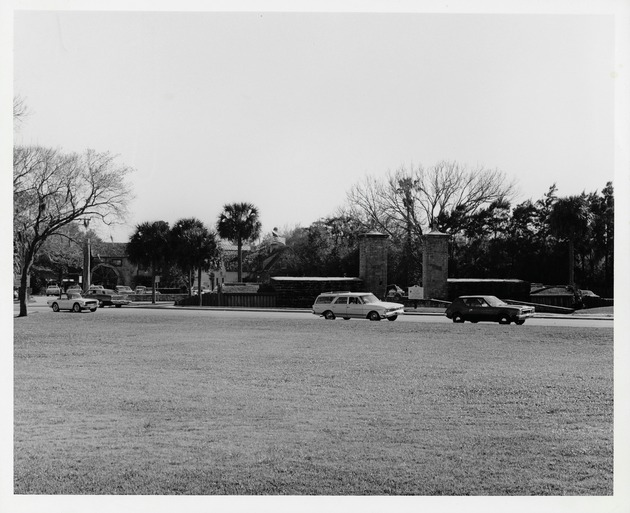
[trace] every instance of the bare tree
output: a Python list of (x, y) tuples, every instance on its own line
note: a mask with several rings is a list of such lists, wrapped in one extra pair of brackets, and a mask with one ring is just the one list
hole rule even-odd
[(14, 130), (19, 130), (19, 129), (25, 118), (29, 115), (29, 111), (23, 98), (19, 96), (15, 96), (13, 99), (13, 112)]
[(495, 201), (510, 199), (514, 192), (514, 184), (508, 182), (503, 172), (479, 167), (471, 169), (456, 162), (443, 161), (426, 170), (421, 166), (409, 169), (402, 167), (393, 173), (389, 173), (381, 180), (369, 176), (361, 183), (354, 186), (347, 194), (348, 205), (347, 210), (362, 220), (366, 227), (378, 229), (390, 235), (405, 233), (408, 238), (413, 234), (420, 235), (433, 226), (442, 217), (456, 212), (460, 215), (470, 215)]
[(14, 149), (13, 176), (14, 210), (14, 268), (21, 276), (19, 289), (20, 311), (19, 316), (27, 316), (26, 295), (28, 277), (34, 260), (45, 241), (64, 227), (77, 220), (94, 219), (108, 225), (125, 218), (127, 204), (131, 197), (131, 191), (125, 179), (131, 168), (116, 164), (115, 157), (107, 153), (98, 153), (93, 150), (88, 150), (82, 154), (65, 154), (53, 149), (37, 146), (23, 147), (17, 145)]

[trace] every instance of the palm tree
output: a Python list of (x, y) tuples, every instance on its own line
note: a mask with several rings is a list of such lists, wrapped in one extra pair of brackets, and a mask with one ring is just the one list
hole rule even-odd
[(568, 242), (569, 256), (569, 285), (574, 286), (574, 243), (578, 240), (586, 235), (589, 227), (590, 213), (586, 199), (586, 194), (578, 196), (572, 196), (558, 199), (553, 205), (548, 219), (551, 232), (559, 239), (563, 239)]
[(220, 237), (226, 239), (236, 242), (237, 246), (238, 268), (238, 282), (242, 282), (242, 249), (243, 241), (253, 240), (260, 236), (261, 224), (258, 218), (259, 216), (258, 209), (253, 205), (249, 203), (234, 203), (224, 205), (223, 211), (220, 215), (217, 224), (217, 230)]
[(126, 249), (127, 254), (131, 263), (137, 265), (145, 267), (150, 267), (152, 272), (152, 302), (155, 303), (155, 280), (158, 268), (168, 260), (170, 247), (169, 235), (170, 231), (168, 222), (162, 221), (156, 221), (154, 222), (145, 222), (136, 226), (135, 232), (131, 235), (128, 243)]
[(202, 305), (201, 290), (201, 279), (202, 271), (208, 271), (212, 262), (218, 258), (219, 254), (219, 249), (214, 233), (210, 232), (201, 221), (195, 218), (188, 218), (177, 221), (171, 231), (171, 244), (174, 258), (181, 269), (189, 278), (189, 295), (191, 290), (192, 278), (192, 272), (196, 269), (198, 273), (198, 282), (199, 304)]

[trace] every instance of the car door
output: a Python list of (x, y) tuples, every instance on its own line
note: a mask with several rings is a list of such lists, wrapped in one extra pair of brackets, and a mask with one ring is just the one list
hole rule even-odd
[(365, 305), (360, 297), (352, 297), (352, 296), (348, 298), (348, 304), (346, 312), (346, 316), (356, 318), (364, 318), (367, 314), (365, 311)]
[(332, 310), (335, 315), (341, 317), (347, 317), (348, 296), (339, 296), (336, 300), (332, 306)]
[(496, 320), (498, 313), (497, 308), (492, 306), (483, 298), (478, 298), (479, 304), (476, 309), (478, 312), (478, 319), (482, 321), (492, 321)]
[(475, 322), (480, 321), (486, 320), (485, 311), (483, 307), (483, 301), (479, 298), (467, 298), (465, 301), (466, 308), (465, 311), (464, 316), (466, 320), (475, 321)]
[(71, 308), (70, 301), (67, 294), (61, 294), (59, 299), (57, 301), (58, 305), (60, 309), (69, 309)]
[(461, 313), (464, 319), (471, 321), (475, 321), (479, 320), (477, 316), (476, 308), (477, 304), (476, 298), (466, 298), (462, 300), (462, 304)]

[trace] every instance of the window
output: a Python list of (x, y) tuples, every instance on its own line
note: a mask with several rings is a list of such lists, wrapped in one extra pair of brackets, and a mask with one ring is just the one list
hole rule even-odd
[(343, 297), (339, 297), (336, 301), (335, 304), (347, 304), (348, 302), (348, 297), (344, 296)]

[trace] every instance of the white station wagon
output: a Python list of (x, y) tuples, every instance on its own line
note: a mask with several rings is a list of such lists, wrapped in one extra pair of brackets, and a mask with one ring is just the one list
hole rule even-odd
[(385, 302), (379, 300), (374, 294), (365, 292), (330, 292), (320, 294), (316, 299), (313, 305), (313, 314), (332, 320), (337, 317), (341, 317), (346, 320), (352, 318), (362, 318), (374, 321), (379, 321), (385, 318), (393, 322), (400, 315), (404, 313), (404, 305), (399, 303)]

